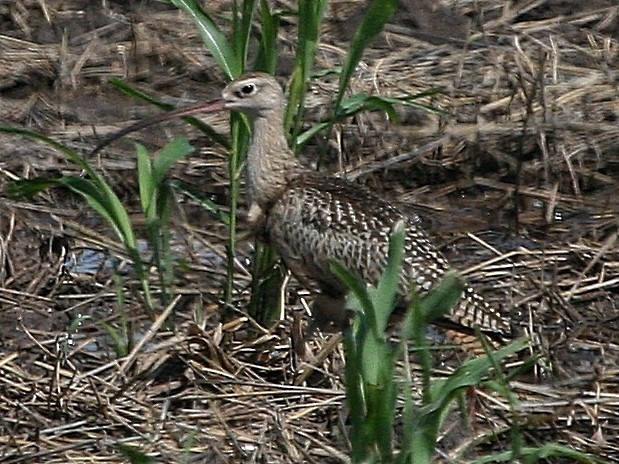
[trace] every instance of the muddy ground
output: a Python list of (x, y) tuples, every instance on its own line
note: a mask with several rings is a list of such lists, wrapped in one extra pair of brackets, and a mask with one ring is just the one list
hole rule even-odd
[[(403, 1), (397, 15), (363, 58), (350, 91), (403, 96), (438, 87), (441, 92), (422, 101), (443, 111), (435, 114), (400, 107), (398, 125), (378, 113), (364, 114), (338, 126), (330, 141), (315, 140), (302, 155), (306, 162), (365, 184), (405, 209), (419, 213), (437, 245), (490, 302), (509, 314), (518, 330), (532, 338), (531, 353), (542, 356), (534, 371), (514, 380), (512, 388), (519, 401), (514, 408), (491, 392), (479, 392), (476, 424), (466, 429), (455, 416), (449, 420), (436, 462), (463, 462), (487, 451), (511, 448), (508, 423), (519, 422), (526, 445), (558, 441), (609, 462), (619, 462), (619, 255), (617, 245), (619, 158), (619, 7), (612, 0), (454, 1)], [(174, 326), (163, 329), (145, 315), (124, 251), (106, 224), (79, 198), (60, 188), (27, 199), (9, 195), (10, 182), (22, 178), (82, 174), (64, 155), (39, 142), (0, 133), (0, 462), (126, 462), (120, 451), (123, 444), (142, 450), (159, 462), (348, 462), (342, 402), (342, 349), (329, 334), (302, 340), (308, 352), (294, 350), (295, 324), (306, 324), (304, 300), (312, 300), (294, 280), (287, 291), (289, 318), (273, 328), (260, 329), (246, 317), (253, 239), (245, 231), (243, 202), (239, 216), (242, 238), (239, 245), (233, 306), (222, 303), (226, 227), (188, 197), (178, 193), (173, 219), (179, 300), (173, 300)], [(189, 20), (168, 4), (152, 1), (0, 0), (0, 123), (39, 131), (86, 155), (105, 135), (160, 110), (124, 95), (107, 82), (112, 76), (176, 106), (215, 97), (226, 82)], [(227, 152), (181, 121), (131, 136), (154, 150), (181, 133), (187, 135), (197, 150), (175, 166), (172, 177), (188, 183), (225, 209), (228, 195)], [(348, 42), (362, 13), (364, 1), (331, 1), (315, 69), (320, 72), (341, 65)], [(92, 161), (120, 195), (142, 235), (132, 142), (117, 142)], [(307, 105), (307, 126), (324, 116), (338, 83), (335, 73), (316, 73)], [(121, 274), (133, 351), (126, 357), (117, 357), (108, 327), (123, 328), (114, 270)], [(296, 19), (290, 15), (281, 24), (278, 75), (285, 86), (294, 54)], [(205, 2), (219, 24), (227, 28), (230, 2)], [(462, 355), (447, 349), (438, 356), (437, 376), (452, 367)], [(225, 135), (227, 128), (225, 116), (205, 119)], [(574, 462), (550, 457), (545, 462)], [(221, 326), (221, 311), (230, 315)]]

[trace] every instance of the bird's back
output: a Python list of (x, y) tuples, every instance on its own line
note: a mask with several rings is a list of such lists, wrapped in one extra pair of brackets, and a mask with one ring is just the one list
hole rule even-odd
[[(424, 293), (437, 283), (449, 268), (449, 264), (431, 243), (421, 227), (419, 217), (405, 214), (364, 188), (339, 178), (322, 176), (310, 171), (304, 171), (291, 181), (289, 186), (267, 212), (266, 230), (270, 240), (293, 273), (307, 285), (317, 286), (325, 293), (334, 297), (342, 296), (347, 290), (330, 271), (330, 260), (337, 260), (366, 282), (375, 284), (382, 274), (386, 265), (391, 231), (398, 221), (404, 221), (406, 228), (404, 260), (399, 291), (404, 303), (410, 292), (410, 286), (413, 282), (419, 292)], [(507, 334), (507, 324), (470, 286), (466, 286), (464, 293), (458, 305), (447, 318), (452, 322), (470, 329), (477, 327), (489, 333)]]

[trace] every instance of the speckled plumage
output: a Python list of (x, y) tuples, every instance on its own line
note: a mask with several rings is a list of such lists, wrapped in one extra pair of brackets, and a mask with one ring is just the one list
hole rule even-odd
[[(245, 112), (253, 123), (253, 134), (248, 153), (247, 166), (248, 194), (251, 206), (249, 218), (261, 227), (262, 233), (280, 254), (288, 267), (301, 281), (321, 290), (327, 301), (340, 301), (347, 290), (330, 271), (329, 262), (332, 258), (338, 260), (368, 283), (376, 283), (386, 266), (391, 230), (397, 222), (403, 220), (406, 226), (405, 256), (399, 292), (405, 301), (413, 282), (422, 293), (432, 287), (449, 268), (449, 264), (430, 242), (420, 225), (418, 217), (406, 215), (396, 208), (364, 188), (337, 177), (321, 174), (301, 166), (287, 146), (283, 128), (283, 107), (285, 100), (281, 87), (273, 77), (259, 73), (250, 73), (230, 83), (222, 93), (225, 107)], [(468, 285), (459, 303), (447, 318), (455, 325), (470, 329), (477, 327), (488, 333), (500, 336), (508, 335), (508, 322), (492, 308)], [(333, 303), (340, 312), (343, 306)]]
[[(404, 260), (399, 289), (403, 304), (410, 293), (410, 285), (414, 284), (419, 292), (428, 291), (445, 273), (450, 267), (445, 258), (437, 251), (421, 228), (419, 217), (406, 215), (364, 188), (336, 177), (326, 177), (310, 171), (296, 177), (266, 214), (266, 230), (270, 241), (281, 254), (290, 270), (303, 281), (317, 287), (333, 298), (345, 294), (346, 289), (330, 271), (329, 260), (335, 258), (366, 282), (376, 284), (386, 266), (391, 230), (402, 219), (406, 225)], [(468, 328), (478, 327), (487, 332), (505, 335), (508, 331), (507, 323), (468, 284), (458, 305), (450, 315), (450, 321)]]

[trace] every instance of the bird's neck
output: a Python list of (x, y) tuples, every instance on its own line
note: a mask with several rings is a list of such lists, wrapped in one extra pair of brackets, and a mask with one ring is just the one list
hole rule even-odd
[(286, 188), (289, 180), (298, 167), (297, 160), (288, 147), (283, 128), (283, 115), (281, 110), (275, 110), (270, 113), (260, 115), (253, 120), (253, 130), (252, 139), (248, 150), (247, 163), (247, 189), (250, 203), (255, 203), (265, 210), (281, 195)]

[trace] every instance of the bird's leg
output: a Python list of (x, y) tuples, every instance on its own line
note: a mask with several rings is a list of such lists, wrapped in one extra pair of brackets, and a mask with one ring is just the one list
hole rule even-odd
[(308, 334), (312, 334), (317, 329), (326, 332), (332, 332), (343, 331), (349, 326), (351, 314), (351, 311), (345, 308), (346, 300), (345, 295), (332, 296), (322, 293), (316, 296), (312, 304), (312, 320), (308, 329)]

